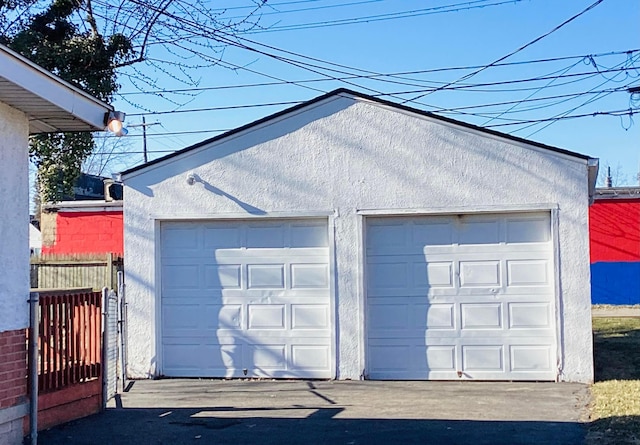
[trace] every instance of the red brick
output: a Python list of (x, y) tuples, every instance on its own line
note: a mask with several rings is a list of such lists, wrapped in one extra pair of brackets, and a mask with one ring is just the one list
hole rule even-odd
[(15, 380), (26, 377), (27, 373), (27, 368), (25, 367), (26, 368), (21, 368), (6, 372), (0, 373), (0, 380), (1, 382), (5, 382)]
[(0, 398), (5, 397), (5, 398), (11, 396), (17, 388), (22, 388), (22, 387), (26, 388), (26, 374), (24, 378), (20, 377), (10, 380), (2, 382), (2, 384), (0, 387)]
[(23, 352), (27, 353), (26, 352), (26, 343), (24, 342), (14, 342), (2, 348), (6, 349), (6, 353)]
[[(26, 361), (14, 361), (16, 362), (12, 362), (0, 364), (0, 376), (1, 376), (6, 373), (12, 372), (18, 370), (23, 370), (27, 369), (27, 366)], [(2, 385), (2, 380), (0, 377), (0, 385)]]

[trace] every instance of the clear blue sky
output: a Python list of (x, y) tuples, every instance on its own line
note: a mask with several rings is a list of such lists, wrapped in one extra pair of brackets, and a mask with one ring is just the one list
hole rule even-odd
[[(146, 127), (150, 160), (219, 134), (221, 130), (228, 130), (276, 112), (293, 104), (201, 111), (189, 110), (304, 101), (341, 86), (399, 102), (417, 96), (401, 92), (448, 86), (405, 105), (440, 113), (446, 116), (493, 129), (600, 158), (602, 168), (611, 165), (616, 185), (637, 185), (640, 157), (640, 115), (602, 115), (542, 122), (537, 120), (576, 115), (615, 112), (640, 108), (640, 95), (633, 101), (626, 88), (640, 85), (640, 6), (639, 0), (606, 0), (559, 29), (502, 61), (508, 63), (560, 58), (555, 61), (492, 66), (464, 80), (459, 80), (542, 36), (596, 2), (592, 0), (477, 0), (473, 1), (355, 0), (266, 0), (259, 23), (264, 29), (239, 35), (241, 43), (266, 53), (320, 66), (304, 68), (246, 49), (229, 46), (221, 56), (225, 64), (244, 68), (231, 69), (222, 65), (190, 71), (200, 88), (211, 88), (184, 93), (140, 94), (124, 75), (120, 77), (123, 95), (116, 98), (115, 106), (128, 114), (129, 135), (125, 143), (132, 154), (111, 167), (118, 170), (142, 163), (141, 113), (179, 110), (188, 112), (145, 116), (147, 123), (160, 123)], [(156, 78), (158, 88), (166, 90), (194, 88), (148, 66), (141, 69), (146, 75)], [(230, 6), (222, 17), (241, 16), (246, 10), (237, 8), (254, 4), (249, 0), (211, 2), (215, 7)], [(393, 77), (333, 79), (366, 74), (407, 73)], [(158, 46), (152, 48), (149, 57), (176, 60)], [(250, 87), (246, 85), (276, 82), (275, 78), (291, 82)], [(476, 67), (459, 70), (441, 70), (453, 67)], [(175, 68), (168, 68), (173, 76), (181, 76)], [(343, 19), (350, 24), (330, 26)], [(304, 83), (299, 81), (318, 79), (323, 81)], [(183, 134), (207, 129), (207, 133)], [(519, 121), (520, 125), (500, 125)]]

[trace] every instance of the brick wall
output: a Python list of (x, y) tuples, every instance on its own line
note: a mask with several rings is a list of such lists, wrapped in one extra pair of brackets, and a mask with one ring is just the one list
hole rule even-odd
[(0, 333), (0, 409), (14, 406), (23, 403), (27, 402), (27, 361), (26, 330), (15, 330)]
[[(43, 227), (43, 239), (42, 254), (75, 254), (106, 253), (123, 254), (123, 211), (110, 211), (108, 212), (57, 212), (55, 223), (55, 230), (48, 227)], [(49, 234), (54, 232), (56, 241), (52, 242), (51, 237), (45, 234)]]

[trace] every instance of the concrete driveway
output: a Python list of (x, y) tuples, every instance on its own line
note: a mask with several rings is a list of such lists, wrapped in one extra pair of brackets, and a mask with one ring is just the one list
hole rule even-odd
[(106, 412), (39, 433), (39, 443), (48, 445), (91, 444), (321, 444), (367, 445), (374, 444), (430, 444), (517, 445), (521, 444), (578, 445), (584, 442), (585, 428), (581, 421), (586, 415), (588, 392), (586, 385), (543, 383), (328, 381), (235, 381), (180, 379), (135, 381), (129, 391), (111, 401)]

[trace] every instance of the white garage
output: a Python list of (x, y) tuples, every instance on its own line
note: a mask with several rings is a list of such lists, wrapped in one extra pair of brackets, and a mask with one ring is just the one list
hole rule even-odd
[(367, 338), (368, 376), (373, 379), (457, 379), (461, 377), (483, 380), (555, 380), (556, 337), (554, 318), (555, 300), (550, 214), (546, 213), (524, 213), (367, 219)]
[(593, 381), (588, 228), (588, 210), (599, 163), (589, 156), (480, 128), (348, 90), (338, 90), (124, 172), (125, 275), (128, 322), (127, 372), (131, 378), (178, 377), (501, 380)]
[(329, 281), (329, 258), (326, 220), (281, 220), (258, 222), (233, 221), (169, 222), (161, 224), (161, 329), (162, 345), (161, 352), (165, 376), (226, 377), (244, 377), (250, 372), (252, 377), (279, 377), (330, 378), (332, 374), (332, 341)]

